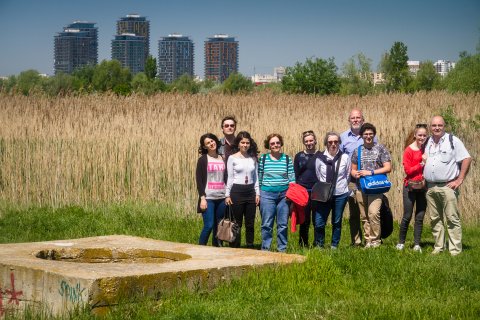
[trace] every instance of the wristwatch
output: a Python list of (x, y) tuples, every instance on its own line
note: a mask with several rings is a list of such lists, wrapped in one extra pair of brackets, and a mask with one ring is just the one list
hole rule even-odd
[(371, 174), (373, 177), (374, 173), (374, 170), (371, 170)]

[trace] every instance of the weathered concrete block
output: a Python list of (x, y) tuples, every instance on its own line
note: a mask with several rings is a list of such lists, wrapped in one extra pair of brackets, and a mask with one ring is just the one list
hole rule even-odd
[(141, 296), (160, 298), (164, 292), (183, 286), (194, 288), (199, 286), (213, 288), (219, 283), (240, 275), (249, 269), (267, 265), (303, 262), (305, 258), (299, 255), (284, 254), (245, 249), (219, 248), (170, 242), (137, 237), (114, 235), (68, 240), (0, 245), (0, 316), (10, 309), (23, 308), (26, 304), (47, 306), (54, 314), (60, 314), (77, 306), (88, 304), (97, 313), (122, 301), (130, 301)]

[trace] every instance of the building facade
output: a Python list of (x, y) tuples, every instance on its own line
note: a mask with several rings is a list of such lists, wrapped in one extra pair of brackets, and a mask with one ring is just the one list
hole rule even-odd
[(96, 65), (98, 61), (98, 29), (95, 25), (95, 23), (82, 21), (76, 21), (71, 24), (67, 25), (62, 32), (57, 33), (54, 37), (54, 70), (55, 74), (61, 72), (70, 74), (74, 71), (87, 65)]
[(145, 49), (145, 60), (147, 59), (149, 54), (150, 34), (150, 22), (146, 18), (141, 16), (137, 14), (129, 14), (124, 17), (121, 17), (117, 22), (117, 35), (128, 34), (133, 34), (137, 36), (141, 36), (144, 37)]
[(189, 37), (178, 34), (172, 34), (161, 38), (158, 43), (158, 75), (160, 79), (166, 83), (171, 83), (181, 76), (186, 74), (192, 77), (194, 76), (194, 43)]
[(139, 72), (143, 72), (145, 68), (145, 38), (142, 36), (137, 36), (134, 34), (125, 33), (120, 35), (116, 35), (114, 40), (112, 40), (111, 50), (112, 58), (119, 61), (123, 67), (128, 68), (133, 75)]
[(437, 73), (441, 75), (443, 77), (447, 75), (455, 66), (455, 62), (454, 62), (447, 60), (439, 60), (433, 64)]
[(226, 80), (231, 73), (238, 72), (238, 66), (239, 62), (238, 55), (238, 41), (236, 41), (234, 37), (230, 37), (221, 33), (207, 39), (204, 46), (205, 52), (205, 79), (210, 79), (220, 83)]

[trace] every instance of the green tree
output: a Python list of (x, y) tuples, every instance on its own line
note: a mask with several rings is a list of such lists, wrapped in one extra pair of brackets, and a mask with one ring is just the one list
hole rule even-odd
[(388, 53), (382, 57), (381, 68), (385, 75), (386, 87), (388, 92), (400, 91), (404, 92), (407, 91), (408, 86), (411, 80), (411, 76), (408, 67), (407, 60), (408, 62), (407, 46), (401, 42), (395, 42)]
[(177, 92), (195, 94), (199, 92), (200, 88), (200, 84), (197, 83), (190, 75), (186, 74), (184, 74), (178, 78), (169, 86), (169, 90), (173, 92)]
[(129, 69), (122, 67), (119, 61), (115, 60), (108, 61), (104, 60), (95, 68), (92, 80), (93, 89), (100, 92), (113, 91), (123, 94), (127, 92), (130, 87), (131, 75)]
[(74, 84), (75, 78), (71, 75), (60, 72), (54, 76), (49, 78), (45, 81), (43, 89), (48, 95), (52, 96), (65, 95), (70, 93), (75, 90)]
[(360, 53), (355, 56), (351, 57), (347, 62), (343, 64), (342, 69), (342, 84), (340, 92), (343, 94), (354, 94), (365, 95), (369, 93), (373, 90), (373, 81), (371, 73), (371, 59), (367, 58), (363, 53)]
[(136, 74), (132, 80), (131, 85), (134, 92), (141, 93), (148, 95), (151, 95), (166, 90), (166, 86), (164, 82), (159, 79), (155, 79), (149, 80), (145, 73), (141, 72)]
[(340, 88), (340, 81), (337, 75), (337, 68), (332, 57), (327, 60), (319, 59), (321, 58), (311, 59), (307, 58), (304, 64), (298, 62), (292, 67), (287, 67), (285, 74), (282, 80), (282, 91), (290, 93), (300, 93), (321, 94), (321, 95), (334, 93), (338, 93)]
[(466, 93), (471, 92), (480, 92), (480, 53), (474, 55), (464, 55), (456, 64), (455, 68), (448, 73), (445, 79), (445, 84), (448, 91), (453, 92), (462, 92)]
[(42, 83), (42, 78), (38, 72), (39, 71), (33, 70), (28, 70), (20, 73), (16, 79), (16, 87), (18, 91), (25, 95), (27, 95), (33, 90), (41, 89)]
[(149, 80), (151, 80), (155, 79), (157, 72), (157, 65), (156, 58), (155, 58), (150, 55), (149, 55), (145, 63), (145, 74)]
[(430, 91), (434, 89), (440, 89), (441, 77), (436, 71), (432, 61), (427, 60), (420, 63), (420, 66), (414, 81), (414, 88), (416, 91), (421, 90)]
[(251, 80), (245, 77), (241, 74), (236, 72), (231, 74), (230, 74), (228, 78), (223, 82), (222, 87), (222, 92), (225, 93), (231, 94), (240, 92), (244, 93), (252, 91), (254, 86)]
[(77, 91), (82, 92), (89, 92), (93, 91), (93, 77), (95, 73), (96, 67), (98, 66), (89, 64), (81, 68), (77, 69), (72, 73), (74, 85), (74, 89)]

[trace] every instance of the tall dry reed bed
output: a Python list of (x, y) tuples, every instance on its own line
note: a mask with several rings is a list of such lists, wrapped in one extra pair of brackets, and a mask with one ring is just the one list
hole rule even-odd
[[(465, 121), (480, 113), (480, 97), (476, 95), (449, 94), (442, 92), (409, 95), (398, 94), (361, 97), (271, 95), (267, 93), (242, 96), (161, 94), (153, 97), (133, 96), (124, 98), (111, 95), (97, 95), (51, 98), (40, 96), (0, 96), (0, 197), (3, 202), (19, 205), (44, 205), (59, 206), (68, 204), (89, 205), (116, 202), (165, 202), (176, 206), (180, 214), (193, 212), (196, 200), (194, 176), (199, 136), (208, 131), (220, 134), (220, 119), (227, 114), (234, 114), (239, 120), (238, 130), (249, 130), (261, 147), (267, 134), (278, 131), (285, 137), (285, 151), (292, 156), (302, 148), (300, 132), (312, 128), (321, 138), (329, 130), (343, 131), (348, 127), (347, 116), (353, 107), (362, 108), (367, 120), (377, 126), (379, 139), (392, 151), (394, 172), (390, 175), (395, 187), (388, 193), (397, 219), (402, 215), (401, 184), (403, 177), (401, 161), (405, 138), (416, 123), (427, 123), (431, 117), (450, 105), (454, 108), (456, 117), (461, 120), (460, 135), (474, 159), (479, 153), (479, 147), (474, 140), (479, 138), (478, 133)], [(461, 209), (466, 221), (478, 222), (480, 197), (480, 174), (475, 160), (470, 173), (461, 190)]]

